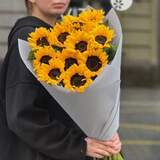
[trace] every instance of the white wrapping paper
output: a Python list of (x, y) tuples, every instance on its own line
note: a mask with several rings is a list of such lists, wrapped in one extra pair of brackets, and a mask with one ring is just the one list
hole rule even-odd
[[(99, 76), (87, 90), (83, 93), (76, 93), (70, 92), (61, 87), (57, 86), (50, 86), (44, 83), (41, 83), (51, 95), (51, 96), (55, 98), (60, 105), (86, 134), (86, 135), (90, 137), (95, 138), (102, 140), (107, 140), (111, 138), (116, 132), (119, 126), (119, 118), (120, 96), (120, 74), (121, 60), (122, 38), (122, 34), (121, 25), (115, 12), (112, 8), (108, 14), (107, 14), (106, 18), (109, 22), (109, 25), (115, 30), (116, 34), (116, 38), (114, 39), (114, 43), (118, 45), (117, 51), (115, 56), (111, 64), (106, 66), (103, 71)], [(28, 46), (27, 42), (19, 39), (19, 51), (22, 59), (24, 63), (31, 72), (36, 77), (31, 64), (28, 60), (28, 55), (31, 49)]]

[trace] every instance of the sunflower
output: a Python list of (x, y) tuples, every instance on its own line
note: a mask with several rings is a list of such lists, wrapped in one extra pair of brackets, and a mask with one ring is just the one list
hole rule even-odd
[(115, 35), (115, 34), (114, 30), (110, 29), (111, 28), (104, 26), (106, 25), (100, 25), (96, 27), (91, 33), (93, 36), (94, 34), (94, 38), (96, 42), (104, 47), (110, 47), (110, 44), (109, 44), (113, 39)]
[(98, 49), (96, 50), (91, 50), (85, 53), (83, 58), (85, 66), (87, 67), (90, 72), (92, 72), (92, 76), (94, 81), (94, 77), (99, 75), (108, 62), (108, 56), (102, 49)]
[[(71, 29), (71, 27), (67, 26), (63, 23), (56, 23), (56, 25), (54, 27), (51, 31), (51, 41), (52, 39), (52, 35), (54, 39), (55, 38), (57, 38), (52, 40), (56, 40), (58, 44), (59, 43), (61, 45), (63, 45), (66, 40), (68, 35), (70, 35)], [(49, 42), (52, 44), (52, 41)]]
[(80, 52), (81, 53), (82, 53), (88, 50), (92, 44), (93, 42), (94, 44), (94, 40), (93, 36), (83, 31), (78, 31), (74, 33), (73, 33), (69, 36), (68, 37), (65, 43), (66, 48), (68, 48), (76, 50)]
[(78, 30), (83, 30), (83, 26), (86, 24), (77, 17), (75, 16), (67, 15), (69, 16), (64, 16), (63, 19), (63, 24), (68, 27), (71, 28), (71, 31), (74, 32)]
[(102, 23), (104, 18), (104, 11), (102, 10), (90, 9), (88, 9), (80, 13), (79, 18), (80, 20), (86, 22), (86, 23), (90, 22), (97, 23)]
[(70, 27), (71, 28), (71, 32), (75, 32), (79, 30), (81, 31), (85, 31), (88, 32), (92, 30), (95, 26), (95, 23), (91, 22), (85, 22), (79, 19), (81, 18), (77, 17), (74, 16), (69, 15), (67, 15), (69, 16), (64, 16), (63, 20), (63, 24), (66, 26)]
[(80, 21), (79, 20), (79, 18), (75, 16), (69, 15), (67, 15), (63, 17), (63, 23), (71, 25), (72, 23)]
[(65, 47), (64, 48), (64, 43), (67, 37), (70, 33), (69, 29), (67, 27), (60, 25), (62, 24), (57, 23), (55, 27), (52, 29), (51, 30), (49, 37), (49, 42), (54, 50), (59, 53), (61, 53)]
[(92, 22), (88, 22), (84, 24), (86, 25), (83, 26), (83, 31), (88, 32), (88, 33), (92, 31), (98, 24)]
[(57, 85), (61, 82), (62, 78), (62, 76), (64, 73), (64, 68), (63, 70), (64, 66), (63, 63), (59, 60), (57, 59), (53, 59), (55, 60), (50, 60), (49, 65), (45, 64), (42, 64), (40, 68), (37, 71), (38, 80), (46, 82), (48, 84), (53, 85)]
[(47, 46), (51, 45), (50, 44), (48, 40), (48, 39), (50, 32), (50, 31), (45, 28), (41, 27), (39, 28), (35, 28), (37, 29), (33, 32), (29, 34), (29, 38), (28, 39), (29, 45), (32, 49), (33, 50), (34, 50)]
[(49, 37), (49, 41), (51, 45), (51, 46), (55, 52), (60, 53), (62, 52), (64, 48), (65, 48), (63, 44), (58, 41), (57, 38), (53, 32), (52, 31)]
[(65, 77), (64, 75), (64, 80), (65, 88), (71, 91), (76, 92), (84, 92), (89, 86), (92, 82), (93, 81), (89, 78), (91, 77), (90, 72), (86, 69), (85, 65), (82, 65), (78, 66), (74, 64), (74, 65), (71, 66), (66, 72)]
[(63, 51), (61, 55), (60, 56), (61, 61), (62, 59), (62, 63), (64, 63), (64, 69), (65, 71), (69, 69), (73, 64), (79, 65), (82, 64), (82, 59), (83, 59), (81, 54), (75, 50), (66, 49), (64, 50)]
[(33, 67), (35, 71), (43, 64), (48, 64), (49, 66), (49, 61), (52, 59), (54, 59), (58, 57), (59, 56), (56, 52), (55, 53), (51, 47), (45, 47), (40, 49), (34, 54), (35, 58), (33, 61)]

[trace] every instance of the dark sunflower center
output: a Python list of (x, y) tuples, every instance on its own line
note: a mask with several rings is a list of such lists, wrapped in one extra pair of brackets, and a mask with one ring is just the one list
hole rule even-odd
[(75, 25), (74, 29), (78, 30), (82, 30), (81, 29), (84, 24), (81, 22), (73, 22), (74, 27)]
[(78, 66), (78, 63), (76, 59), (74, 58), (69, 58), (65, 59), (65, 69), (64, 67), (65, 71), (69, 68), (74, 64), (77, 64)]
[(93, 17), (92, 18), (91, 16), (90, 21), (95, 21), (97, 19)]
[(65, 33), (61, 33), (58, 37), (58, 41), (62, 43), (64, 43), (66, 39), (69, 34), (68, 32), (63, 32)]
[(48, 56), (50, 55), (47, 55), (43, 56), (40, 60), (40, 62), (45, 64), (49, 64), (49, 60), (53, 57)]
[(52, 47), (57, 53), (57, 51), (62, 52), (64, 48), (63, 47), (55, 46), (57, 45), (52, 45)]
[(74, 86), (78, 87), (83, 86), (86, 82), (86, 77), (82, 75), (79, 75), (77, 72), (76, 74), (72, 76), (71, 81), (71, 85)]
[(84, 41), (82, 41), (78, 42), (75, 46), (75, 49), (81, 51), (79, 52), (83, 52), (87, 50), (87, 47), (88, 43)]
[(105, 36), (99, 35), (95, 37), (95, 41), (103, 45), (106, 43), (107, 39)]
[(93, 76), (90, 78), (94, 81), (97, 77), (97, 75)]
[(75, 22), (77, 21), (73, 22), (73, 25), (77, 25), (78, 23), (79, 26), (83, 26), (85, 24), (81, 22)]
[(96, 56), (92, 56), (88, 57), (86, 64), (88, 68), (92, 71), (97, 71), (102, 67), (102, 63), (100, 59)]
[(65, 85), (62, 79), (59, 84), (59, 86), (65, 87)]
[(55, 68), (51, 70), (48, 75), (49, 75), (51, 79), (57, 80), (59, 77), (61, 73), (60, 70), (61, 69)]
[(74, 27), (74, 29), (78, 31), (79, 30), (81, 30), (81, 27), (76, 27), (78, 26)]
[(43, 46), (41, 47), (45, 46), (49, 46), (49, 43), (46, 37), (42, 37), (37, 40), (37, 45), (39, 46)]

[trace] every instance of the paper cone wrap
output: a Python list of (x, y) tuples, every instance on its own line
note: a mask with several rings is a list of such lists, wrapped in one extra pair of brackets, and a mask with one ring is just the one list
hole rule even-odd
[[(56, 100), (60, 105), (77, 124), (85, 133), (87, 136), (102, 140), (106, 140), (110, 139), (117, 130), (119, 126), (119, 118), (120, 96), (120, 82), (121, 60), (122, 38), (122, 34), (121, 25), (119, 20), (114, 10), (112, 8), (108, 14), (107, 14), (106, 18), (109, 22), (110, 27), (114, 29), (116, 33), (116, 37), (114, 40), (114, 44), (118, 45), (117, 51), (115, 56), (112, 62), (104, 68), (103, 72), (97, 77), (90, 87), (85, 90), (85, 92), (81, 93), (70, 92), (63, 88), (58, 86), (52, 86), (42, 83), (45, 88)], [(28, 45), (28, 42), (19, 39), (19, 52), (24, 63), (30, 71), (36, 77), (35, 73), (34, 73), (32, 65), (30, 61), (28, 61), (28, 55), (31, 49)]]

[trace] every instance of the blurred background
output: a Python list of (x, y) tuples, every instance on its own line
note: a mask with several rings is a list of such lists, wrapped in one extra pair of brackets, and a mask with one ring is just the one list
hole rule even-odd
[[(160, 107), (160, 56), (160, 34), (159, 29), (160, 25), (159, 21), (160, 7), (160, 0), (135, 0), (132, 6), (129, 10), (117, 13), (121, 21), (124, 35), (122, 62), (122, 72), (121, 77), (122, 81), (121, 104), (120, 127), (119, 131), (123, 142), (123, 152), (126, 160), (160, 160)], [(26, 15), (24, 0), (0, 0), (0, 62), (2, 62), (7, 50), (7, 37), (12, 26), (13, 26), (17, 19)], [(76, 13), (77, 7), (84, 7), (89, 4), (97, 8), (101, 8), (105, 9), (107, 13), (111, 7), (109, 0), (76, 0), (72, 0), (71, 6), (73, 7)]]

